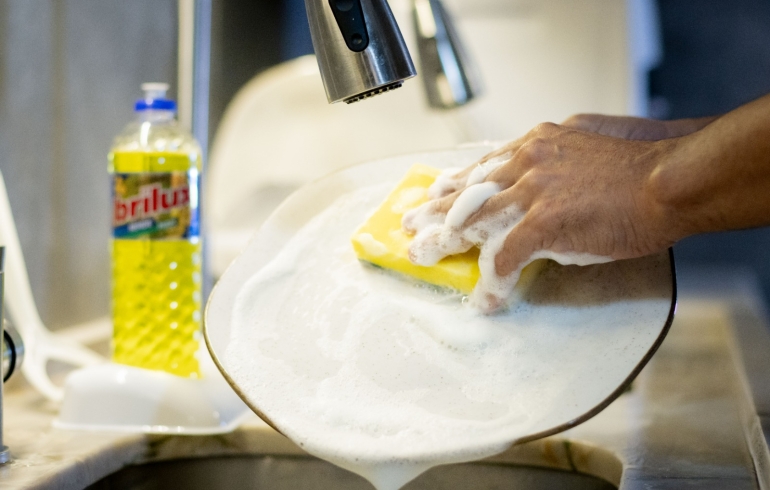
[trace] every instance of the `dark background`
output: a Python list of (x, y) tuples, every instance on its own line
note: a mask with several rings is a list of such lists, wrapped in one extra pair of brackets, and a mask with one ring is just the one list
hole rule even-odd
[[(663, 107), (660, 116), (672, 119), (720, 114), (729, 111), (770, 91), (770, 0), (662, 0), (658, 2), (660, 10), (664, 47), (664, 60), (650, 75), (650, 89), (652, 98), (663, 103), (654, 105)], [(770, 226), (760, 229), (695, 236), (684, 240), (675, 246), (675, 256), (683, 266), (710, 265), (725, 265), (746, 267), (756, 272), (762, 284), (766, 304), (770, 304)]]

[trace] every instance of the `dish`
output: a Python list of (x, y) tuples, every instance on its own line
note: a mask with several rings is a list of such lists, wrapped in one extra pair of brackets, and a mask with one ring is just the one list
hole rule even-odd
[[(534, 319), (541, 310), (546, 316), (554, 307), (568, 310), (567, 322), (541, 322), (545, 328), (522, 328), (514, 333), (518, 342), (515, 372), (526, 372), (528, 376), (514, 387), (526, 419), (504, 442), (515, 443), (547, 436), (581, 423), (600, 411), (619, 395), (639, 372), (661, 343), (673, 319), (676, 294), (673, 256), (670, 252), (639, 259), (592, 266), (553, 266), (545, 269), (531, 285), (525, 296)], [(252, 277), (281, 253), (285, 246), (313, 218), (319, 215), (339, 197), (373, 184), (385, 194), (414, 162), (443, 168), (468, 165), (489, 151), (490, 147), (484, 145), (449, 151), (411, 155), (372, 162), (343, 170), (303, 187), (288, 198), (264, 224), (241, 255), (225, 273), (211, 295), (204, 318), (204, 335), (213, 359), (227, 380), (250, 407), (268, 423), (280, 430), (269, 415), (271, 404), (269, 399), (250, 397), (241, 385), (249, 385), (242, 373), (234, 375), (228, 368), (225, 356), (231, 340), (234, 306), (238, 295)], [(429, 466), (438, 463), (423, 454), (413, 458)]]

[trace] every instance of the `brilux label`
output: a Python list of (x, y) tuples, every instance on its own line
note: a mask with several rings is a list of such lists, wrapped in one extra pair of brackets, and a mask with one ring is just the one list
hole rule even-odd
[(196, 174), (193, 178), (187, 171), (159, 173), (113, 173), (113, 238), (132, 239), (173, 239), (190, 238), (199, 236), (199, 225), (197, 199), (198, 179)]

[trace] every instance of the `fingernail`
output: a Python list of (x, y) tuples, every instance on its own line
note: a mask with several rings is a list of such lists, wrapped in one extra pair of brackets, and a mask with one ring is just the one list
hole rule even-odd
[(433, 266), (445, 256), (440, 250), (440, 248), (433, 233), (427, 233), (423, 232), (416, 237), (410, 245), (408, 251), (409, 260), (415, 265), (428, 266)]
[(492, 314), (499, 310), (504, 304), (504, 300), (490, 293), (472, 294), (470, 305), (485, 314)]
[(413, 224), (414, 220), (413, 215), (414, 209), (403, 214), (401, 222), (402, 229), (410, 234), (414, 234), (416, 230), (414, 228)]

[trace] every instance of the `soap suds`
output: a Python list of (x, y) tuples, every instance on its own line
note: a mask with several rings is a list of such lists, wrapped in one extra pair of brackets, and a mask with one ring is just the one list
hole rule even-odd
[(428, 189), (428, 197), (431, 199), (436, 199), (452, 192), (458, 188), (464, 187), (465, 179), (458, 175), (463, 171), (463, 168), (449, 168), (443, 170), (437, 177), (433, 183)]
[(385, 255), (388, 251), (387, 247), (382, 243), (378, 241), (369, 233), (361, 233), (355, 236), (356, 241), (362, 245), (367, 253), (368, 254), (375, 257)]
[(484, 182), (489, 175), (502, 166), (511, 159), (511, 152), (506, 152), (477, 165), (468, 173), (463, 173), (465, 169), (459, 168), (449, 168), (442, 171), (428, 190), (428, 198), (433, 199), (440, 198), (469, 186)]
[(419, 201), (425, 197), (427, 190), (423, 187), (411, 187), (402, 190), (397, 197), (396, 201), (391, 208), (392, 211), (397, 214), (401, 214), (415, 207), (415, 203)]
[(490, 159), (478, 165), (471, 171), (465, 184), (466, 186), (470, 186), (484, 182), (489, 175), (496, 170), (501, 167), (511, 159), (510, 153), (506, 153)]
[[(593, 383), (566, 384), (574, 373), (586, 371), (585, 361), (573, 353), (594, 351), (599, 346), (627, 346), (630, 339), (642, 346), (652, 342), (647, 326), (665, 317), (670, 299), (642, 283), (630, 284), (622, 278), (623, 264), (607, 264), (607, 271), (587, 268), (576, 271), (552, 265), (543, 273), (553, 285), (581, 273), (593, 273), (602, 279), (579, 279), (579, 287), (556, 288), (536, 282), (532, 290), (541, 292), (499, 315), (484, 316), (463, 304), (463, 295), (446, 292), (360, 264), (350, 246), (349, 237), (388, 193), (389, 186), (367, 187), (343, 196), (304, 226), (269, 263), (248, 280), (237, 295), (232, 313), (231, 338), (224, 360), (228, 373), (244, 394), (280, 431), (308, 452), (364, 476), (380, 490), (396, 490), (432, 466), (475, 460), (498, 453), (523, 436), (546, 430), (588, 412), (626, 377), (639, 358), (620, 357), (620, 364), (597, 371)], [(495, 225), (511, 225), (519, 215), (514, 212)], [(613, 298), (606, 299), (608, 280)]]
[(406, 213), (403, 218), (403, 227), (416, 232), (409, 249), (409, 258), (414, 264), (431, 267), (446, 256), (462, 253), (476, 245), (480, 250), (479, 261), (480, 279), (470, 298), (470, 304), (482, 311), (490, 312), (504, 306), (516, 298), (512, 293), (524, 266), (538, 259), (551, 259), (563, 265), (586, 265), (610, 262), (612, 258), (590, 254), (558, 253), (545, 250), (536, 252), (516, 270), (505, 276), (498, 275), (495, 264), (497, 255), (502, 251), (508, 236), (525, 216), (525, 212), (514, 204), (463, 227), (467, 219), (476, 212), (491, 198), (502, 190), (495, 181), (482, 181), (493, 171), (508, 160), (507, 154), (492, 159), (476, 167), (468, 178), (468, 185), (455, 200), (446, 215), (436, 209), (436, 201), (430, 201)]
[(478, 211), (485, 202), (490, 198), (500, 192), (500, 188), (498, 184), (494, 182), (484, 182), (470, 185), (460, 194), (454, 202), (445, 219), (444, 224), (450, 227), (459, 227), (474, 213)]

